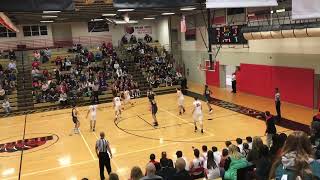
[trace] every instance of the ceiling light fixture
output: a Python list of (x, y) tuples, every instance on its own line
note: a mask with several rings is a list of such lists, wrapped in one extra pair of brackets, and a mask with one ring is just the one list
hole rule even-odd
[(182, 11), (189, 11), (197, 9), (194, 7), (185, 7), (180, 9)]
[(118, 20), (114, 21), (116, 24), (135, 24), (139, 22), (135, 20), (131, 20), (127, 22), (125, 21), (116, 21)]
[(121, 12), (125, 12), (134, 11), (134, 9), (118, 9), (117, 11)]
[(156, 18), (152, 17), (146, 17), (143, 19), (148, 20), (154, 20)]
[(56, 13), (60, 13), (62, 11), (43, 11), (44, 14)]
[(162, 15), (174, 15), (176, 13), (172, 13), (168, 12), (170, 13), (162, 13)]
[(279, 9), (275, 11), (278, 13), (285, 12), (285, 9)]
[(44, 20), (39, 22), (43, 23), (53, 23), (55, 21), (51, 20)]
[(46, 15), (42, 16), (42, 18), (57, 18), (59, 16), (51, 15)]
[(92, 22), (103, 21), (105, 19), (101, 19), (100, 18), (96, 19), (91, 19)]
[(118, 14), (110, 13), (105, 13), (107, 14), (102, 14), (102, 16), (107, 17), (112, 17), (117, 15)]

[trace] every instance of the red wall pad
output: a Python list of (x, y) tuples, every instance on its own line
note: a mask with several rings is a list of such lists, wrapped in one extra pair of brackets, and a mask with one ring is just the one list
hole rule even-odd
[(245, 92), (250, 93), (261, 96), (273, 98), (274, 88), (277, 87), (280, 89), (281, 95), (282, 100), (296, 104), (302, 105), (308, 107), (313, 108), (314, 102), (314, 69), (296, 68), (287, 67), (271, 66), (248, 64), (240, 64), (239, 81), (239, 90)]
[(213, 86), (220, 87), (220, 76), (219, 67), (219, 63), (220, 62), (216, 61), (215, 66), (215, 71), (206, 71), (206, 84), (210, 86)]
[(241, 91), (249, 93), (260, 96), (267, 97), (271, 98), (273, 96), (273, 92), (271, 86), (272, 85), (271, 80), (272, 82), (271, 67), (269, 66), (260, 65), (248, 64), (241, 64), (240, 67), (240, 71), (236, 74), (238, 74), (238, 89)]

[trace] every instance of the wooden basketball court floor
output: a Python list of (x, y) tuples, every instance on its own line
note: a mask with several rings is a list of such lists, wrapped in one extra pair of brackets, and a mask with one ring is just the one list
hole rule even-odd
[[(178, 115), (176, 94), (168, 94), (156, 96), (159, 108), (158, 115), (159, 127), (155, 128), (151, 125), (152, 121), (147, 98), (132, 100), (136, 103), (134, 107), (127, 106), (123, 112), (121, 121), (114, 123), (114, 113), (111, 103), (99, 105), (97, 116), (97, 125), (96, 132), (89, 132), (89, 119), (85, 118), (88, 107), (80, 107), (81, 134), (69, 136), (73, 126), (70, 109), (60, 110), (0, 119), (0, 144), (17, 141), (24, 138), (51, 137), (42, 145), (33, 149), (25, 150), (21, 159), (21, 151), (11, 152), (0, 152), (0, 179), (19, 179), (19, 169), (21, 169), (20, 179), (27, 180), (58, 179), (75, 180), (86, 177), (90, 180), (99, 180), (99, 174), (98, 161), (94, 149), (96, 141), (99, 137), (99, 132), (104, 131), (113, 151), (112, 168), (124, 180), (128, 179), (131, 167), (137, 165), (144, 169), (151, 153), (155, 153), (158, 160), (162, 151), (166, 151), (169, 157), (175, 159), (176, 150), (182, 150), (189, 161), (193, 156), (192, 146), (199, 148), (205, 144), (210, 148), (215, 145), (221, 150), (226, 140), (233, 140), (238, 137), (243, 138), (247, 136), (264, 136), (265, 126), (264, 122), (214, 105), (214, 113), (209, 116), (207, 106), (203, 103), (205, 115), (204, 120), (204, 135), (199, 132), (195, 133), (191, 115), (193, 98), (185, 96), (185, 104), (187, 112), (183, 116)], [(213, 88), (215, 95), (219, 98), (262, 110), (273, 110), (273, 104), (272, 100), (239, 93), (235, 96), (224, 89)], [(307, 125), (310, 121), (314, 110), (284, 103), (284, 116), (298, 119)], [(202, 91), (202, 87), (193, 85), (190, 89), (196, 92)], [(290, 133), (292, 131), (281, 127), (277, 127), (280, 132)]]

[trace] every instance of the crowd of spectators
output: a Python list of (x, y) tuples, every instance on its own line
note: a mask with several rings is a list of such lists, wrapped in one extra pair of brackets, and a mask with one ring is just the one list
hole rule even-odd
[[(310, 139), (305, 132), (295, 131), (288, 136), (283, 133), (276, 135), (271, 148), (264, 144), (260, 137), (247, 137), (244, 143), (239, 137), (234, 144), (229, 141), (225, 142), (225, 147), (220, 151), (214, 146), (209, 150), (207, 146), (203, 145), (200, 150), (192, 146), (194, 157), (189, 160), (183, 155), (182, 151), (177, 151), (174, 160), (168, 158), (166, 152), (161, 152), (161, 157), (158, 161), (155, 154), (150, 154), (150, 160), (148, 161), (144, 172), (140, 167), (136, 166), (131, 169), (129, 180), (190, 180), (206, 178), (210, 180), (220, 178), (227, 180), (239, 180), (254, 179), (258, 180), (279, 179), (296, 180), (311, 180), (320, 178), (320, 158), (317, 154), (320, 150), (319, 144), (314, 144), (313, 139), (320, 140), (320, 136), (315, 137), (313, 134)], [(111, 174), (108, 180), (117, 180), (118, 177), (115, 172)]]
[(136, 64), (137, 68), (140, 68), (145, 76), (148, 82), (152, 88), (156, 88), (162, 85), (167, 86), (171, 86), (175, 85), (180, 84), (183, 79), (181, 72), (174, 67), (174, 60), (172, 56), (170, 56), (168, 52), (164, 49), (160, 52), (157, 47), (153, 48), (146, 44), (141, 43), (137, 43), (137, 44), (129, 48), (128, 51), (134, 54), (134, 60)]
[(15, 60), (16, 58), (14, 51), (11, 50), (10, 49), (8, 59), (9, 57), (10, 61), (7, 66), (8, 67), (3, 67), (1, 63), (0, 66), (0, 99), (2, 102), (2, 106), (4, 110), (6, 113), (10, 113), (11, 109), (8, 95), (11, 95), (13, 91), (17, 90), (16, 89), (17, 73), (17, 68)]
[(121, 94), (121, 91), (128, 90), (131, 92), (131, 97), (139, 97), (140, 93), (138, 83), (133, 80), (125, 64), (125, 60), (120, 60), (116, 52), (110, 43), (106, 44), (104, 43), (99, 49), (99, 51), (94, 53), (79, 45), (74, 46), (71, 51), (74, 52), (73, 57), (69, 56), (63, 57), (57, 56), (54, 62), (55, 64), (55, 68), (51, 74), (46, 68), (41, 69), (41, 63), (39, 59), (35, 57), (32, 64), (33, 94), (37, 102), (59, 102), (64, 105), (83, 97), (90, 97), (92, 101), (99, 102), (99, 96), (102, 91), (111, 90)]

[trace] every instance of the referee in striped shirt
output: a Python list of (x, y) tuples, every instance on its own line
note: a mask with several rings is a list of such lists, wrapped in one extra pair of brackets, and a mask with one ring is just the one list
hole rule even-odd
[[(104, 172), (104, 168), (105, 166), (109, 175), (111, 172), (111, 168), (110, 159), (112, 158), (112, 154), (111, 149), (109, 143), (105, 138), (105, 134), (106, 133), (102, 132), (100, 134), (100, 138), (101, 139), (97, 140), (95, 150), (96, 148), (96, 153), (99, 159), (100, 176), (101, 180), (103, 180), (105, 179)], [(110, 153), (110, 158), (108, 153), (108, 152)]]

